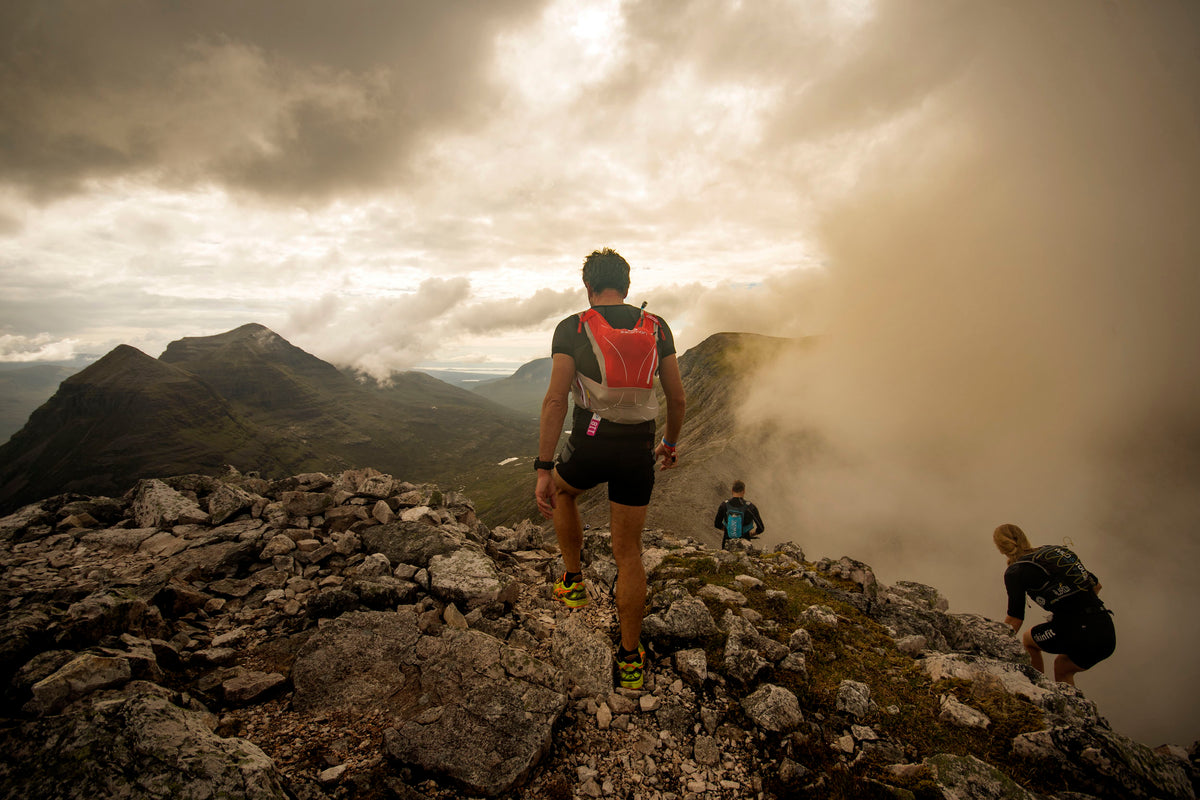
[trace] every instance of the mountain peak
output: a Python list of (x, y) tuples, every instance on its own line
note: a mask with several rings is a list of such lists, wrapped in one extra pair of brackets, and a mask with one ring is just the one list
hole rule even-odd
[(282, 337), (270, 329), (258, 323), (248, 323), (229, 331), (209, 336), (187, 337), (171, 342), (160, 357), (164, 361), (170, 362), (185, 361), (200, 355), (211, 355), (216, 352), (234, 348), (258, 354), (277, 354), (295, 348)]
[(90, 385), (103, 387), (112, 385), (135, 386), (173, 376), (179, 372), (175, 367), (164, 363), (127, 344), (121, 344), (92, 364), (64, 381), (68, 384)]

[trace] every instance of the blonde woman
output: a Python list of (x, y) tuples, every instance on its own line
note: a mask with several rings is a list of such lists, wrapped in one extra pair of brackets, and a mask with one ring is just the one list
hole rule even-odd
[(1025, 631), (1022, 641), (1034, 667), (1047, 675), (1042, 652), (1054, 654), (1054, 680), (1074, 685), (1074, 676), (1110, 656), (1115, 651), (1115, 630), (1111, 615), (1098, 596), (1101, 586), (1097, 578), (1087, 570), (1071, 550), (1060, 545), (1032, 546), (1024, 532), (1017, 525), (1005, 524), (996, 528), (993, 535), (994, 543), (1010, 564), (1003, 575), (1008, 597), (1006, 623), (1019, 633), (1024, 621), (1025, 599), (1026, 594), (1052, 615), (1050, 619)]

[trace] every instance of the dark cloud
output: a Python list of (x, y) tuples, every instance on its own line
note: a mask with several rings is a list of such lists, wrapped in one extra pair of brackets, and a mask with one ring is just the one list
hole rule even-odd
[(802, 542), (821, 555), (852, 554), (875, 565), (887, 580), (910, 577), (944, 588), (958, 609), (1003, 616), (1002, 559), (990, 543), (991, 529), (1003, 522), (1020, 523), (1036, 542), (1074, 541), (1085, 562), (1101, 576), (1121, 634), (1117, 655), (1079, 680), (1117, 726), (1152, 743), (1195, 740), (1198, 707), (1191, 676), (1200, 665), (1200, 627), (1187, 613), (1200, 599), (1190, 572), (1200, 553), (1200, 371), (1194, 354), (1200, 338), (1200, 229), (1193, 223), (1200, 205), (1200, 12), (1196, 4), (884, 4), (874, 20), (843, 45), (834, 74), (790, 98), (791, 106), (776, 121), (778, 139), (824, 131), (859, 149), (855, 178), (825, 206), (818, 233), (829, 264), (828, 328), (813, 359), (781, 365), (769, 383), (773, 390), (750, 412), (773, 420), (781, 431), (779, 452), (753, 478), (758, 497), (776, 497), (776, 512), (800, 520)]
[(377, 187), (401, 176), (416, 144), (433, 131), (477, 124), (497, 101), (486, 74), (496, 29), (530, 18), (542, 0), (503, 0), (482, 5), (412, 2), (264, 2), (148, 3), (111, 6), (77, 0), (59, 3), (16, 0), (0, 10), (0, 175), (31, 195), (46, 197), (74, 191), (87, 179), (135, 173), (185, 185), (217, 183), (263, 195), (297, 200)]

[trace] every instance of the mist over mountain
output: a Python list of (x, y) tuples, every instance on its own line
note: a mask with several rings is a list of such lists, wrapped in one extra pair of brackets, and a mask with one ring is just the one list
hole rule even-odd
[[(170, 344), (158, 360), (124, 344), (68, 380), (0, 450), (0, 508), (10, 509), (41, 496), (61, 492), (122, 493), (145, 474), (219, 473), (226, 465), (270, 475), (344, 469), (369, 463), (421, 479), (453, 481), (465, 473), (485, 482), (490, 469), (506, 458), (527, 451), (536, 440), (536, 424), (497, 404), (419, 373), (398, 373), (387, 387), (359, 380), (296, 347), (261, 325), (249, 324), (216, 336), (186, 338)], [(481, 505), (488, 504), (489, 492), (481, 486)]]
[(495, 402), (523, 413), (539, 416), (542, 401), (545, 395), (551, 371), (552, 361), (551, 357), (544, 357), (524, 364), (510, 376), (492, 380), (482, 381), (472, 386), (472, 391)]

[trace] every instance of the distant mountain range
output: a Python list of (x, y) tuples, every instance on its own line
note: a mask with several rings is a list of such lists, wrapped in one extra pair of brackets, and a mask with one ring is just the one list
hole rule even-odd
[(269, 475), (370, 466), (408, 479), (453, 483), (467, 476), (481, 486), (479, 496), (489, 502), (488, 484), (496, 479), (499, 462), (514, 456), (531, 455), (536, 446), (536, 421), (472, 393), (419, 373), (396, 374), (388, 386), (363, 383), (296, 347), (261, 325), (249, 324), (220, 335), (176, 340), (157, 360), (125, 344), (61, 383), (57, 391), (0, 450), (0, 513), (37, 498), (61, 492), (120, 494), (143, 476), (196, 473), (216, 474), (228, 465)]
[(551, 371), (552, 358), (544, 357), (530, 362), (520, 367), (512, 376), (480, 382), (473, 387), (472, 391), (495, 402), (528, 415), (538, 418), (548, 384)]
[[(0, 450), (0, 514), (29, 502), (59, 493), (121, 495), (140, 478), (196, 473), (219, 474), (230, 465), (243, 472), (256, 471), (268, 477), (370, 466), (405, 480), (435, 482), (466, 490), (478, 505), (481, 518), (493, 525), (539, 518), (532, 500), (533, 479), (528, 467), (537, 447), (537, 419), (550, 372), (550, 358), (534, 360), (509, 377), (481, 383), (471, 392), (418, 372), (401, 373), (385, 386), (359, 380), (295, 346), (261, 325), (249, 324), (216, 336), (185, 338), (171, 343), (157, 359), (124, 344), (64, 381)], [(679, 356), (689, 406), (680, 451), (688, 469), (659, 472), (647, 523), (701, 539), (712, 537), (711, 512), (727, 495), (729, 484), (753, 465), (756, 431), (737, 424), (734, 398), (760, 364), (803, 349), (804, 342), (744, 333), (718, 333)], [(606, 525), (609, 510), (604, 492), (592, 492), (580, 504), (588, 524)]]

